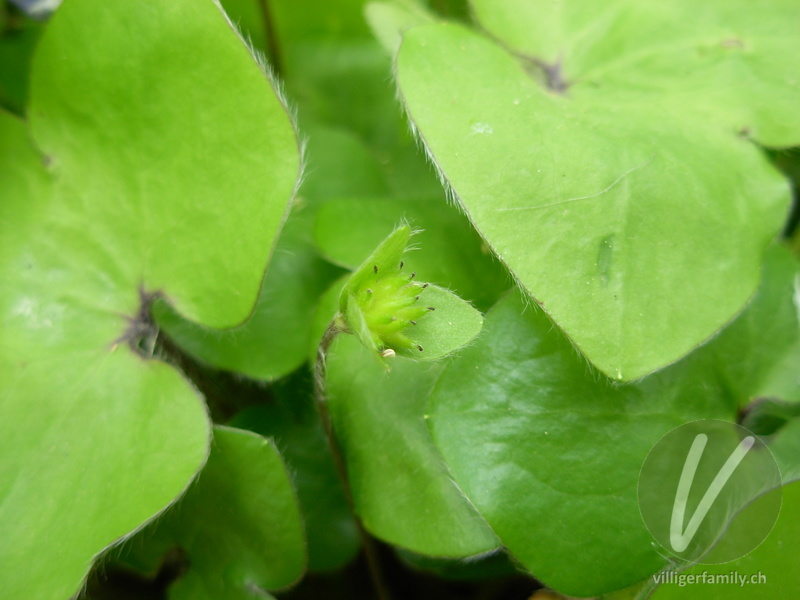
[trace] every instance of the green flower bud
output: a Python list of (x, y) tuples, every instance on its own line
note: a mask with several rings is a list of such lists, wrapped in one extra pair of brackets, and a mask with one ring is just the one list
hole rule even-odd
[(424, 303), (424, 294), (428, 285), (414, 281), (415, 273), (408, 274), (403, 271), (404, 264), (402, 260), (412, 231), (408, 225), (403, 225), (394, 231), (353, 274), (343, 290), (340, 299), (340, 311), (344, 318), (347, 329), (359, 336), (363, 343), (387, 356), (392, 356), (391, 351), (408, 355), (425, 351), (414, 338), (414, 325), (435, 308)]

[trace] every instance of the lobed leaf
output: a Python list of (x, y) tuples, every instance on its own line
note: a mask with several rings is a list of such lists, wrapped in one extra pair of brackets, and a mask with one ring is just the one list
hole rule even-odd
[(95, 554), (155, 516), (181, 494), (207, 458), (210, 426), (205, 408), (195, 389), (169, 366), (149, 360), (155, 333), (148, 311), (154, 293), (163, 295), (186, 317), (211, 327), (232, 326), (245, 319), (255, 303), (264, 269), (294, 186), (299, 162), (295, 134), (285, 110), (262, 69), (212, 0), (177, 0), (155, 10), (143, 3), (106, 3), (93, 0), (72, 0), (59, 9), (47, 27), (33, 58), (27, 124), (0, 113), (0, 312), (0, 528), (0, 575), (6, 595), (33, 599), (67, 597), (78, 590)]
[(121, 560), (166, 548), (179, 548), (188, 563), (188, 570), (169, 587), (169, 599), (176, 600), (272, 598), (263, 590), (284, 588), (298, 579), (305, 569), (306, 552), (302, 521), (289, 474), (274, 443), (253, 433), (227, 427), (215, 426), (212, 450), (207, 463), (184, 497), (155, 522), (127, 542), (120, 555)]
[(741, 310), (757, 286), (762, 252), (780, 230), (788, 210), (789, 186), (752, 141), (780, 147), (800, 143), (800, 125), (792, 108), (800, 98), (797, 36), (798, 14), (787, 1), (765, 4), (757, 15), (726, 2), (693, 3), (620, 0), (602, 5), (575, 0), (561, 2), (481, 1), (473, 3), (478, 18), (495, 40), (453, 24), (426, 25), (408, 30), (397, 58), (398, 82), (405, 106), (423, 143), (479, 232), (519, 281), (594, 365), (614, 379), (633, 380), (675, 361), (712, 336)]
[(285, 375), (298, 367), (305, 361), (311, 333), (311, 320), (320, 296), (330, 284), (342, 271), (319, 257), (311, 240), (309, 211), (296, 209), (291, 214), (282, 231), (267, 271), (253, 312), (245, 323), (224, 331), (210, 329), (183, 318), (165, 302), (154, 304), (154, 316), (165, 333), (187, 353), (206, 363), (260, 380), (273, 380)]
[[(797, 377), (787, 360), (798, 332), (793, 300), (797, 264), (782, 247), (771, 248), (764, 270), (769, 276), (744, 313), (712, 341), (677, 364), (633, 384), (619, 385), (605, 378), (583, 362), (563, 335), (554, 329), (545, 315), (516, 295), (508, 296), (489, 312), (482, 334), (447, 367), (431, 393), (428, 422), (435, 442), (458, 483), (510, 552), (538, 578), (561, 592), (574, 595), (596, 595), (628, 587), (660, 568), (664, 559), (655, 552), (640, 515), (636, 490), (641, 465), (650, 449), (669, 430), (691, 420), (711, 418), (734, 420), (741, 404), (762, 393), (777, 371)], [(759, 424), (756, 433), (763, 434), (780, 467), (784, 483), (796, 479), (800, 470), (796, 409), (788, 405), (781, 422)]]

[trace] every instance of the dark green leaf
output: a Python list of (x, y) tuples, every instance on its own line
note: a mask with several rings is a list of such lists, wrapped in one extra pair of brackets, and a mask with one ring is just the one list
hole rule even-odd
[(297, 580), (305, 569), (306, 553), (302, 522), (290, 478), (274, 444), (258, 435), (240, 430), (217, 426), (214, 430), (212, 451), (205, 467), (183, 498), (157, 521), (126, 542), (119, 557), (124, 562), (148, 552), (159, 553), (164, 547), (175, 546), (187, 557), (188, 569), (169, 589), (170, 600), (232, 600), (271, 597), (263, 590), (283, 588)]
[(661, 568), (664, 560), (655, 550), (638, 508), (637, 491), (638, 472), (651, 447), (667, 432), (687, 421), (704, 418), (731, 419), (736, 407), (723, 391), (704, 380), (704, 362), (691, 359), (638, 383), (619, 386), (591, 369), (575, 352), (568, 340), (553, 327), (547, 316), (514, 293), (500, 302), (487, 316), (484, 331), (474, 345), (462, 351), (442, 375), (431, 394), (429, 427), (454, 479), (512, 554), (542, 582), (569, 595), (589, 596), (625, 587)]

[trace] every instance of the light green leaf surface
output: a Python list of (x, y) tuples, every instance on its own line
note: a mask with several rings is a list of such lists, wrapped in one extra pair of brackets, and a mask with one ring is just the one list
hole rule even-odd
[(597, 87), (597, 98), (619, 94), (638, 104), (648, 97), (660, 108), (673, 103), (681, 113), (697, 113), (732, 132), (744, 131), (766, 146), (787, 147), (800, 143), (800, 124), (795, 115), (795, 103), (800, 93), (800, 80), (793, 76), (800, 67), (799, 42), (795, 35), (800, 19), (794, 0), (771, 0), (760, 3), (756, 13), (748, 0), (710, 0), (699, 5), (688, 0), (663, 3), (653, 0), (612, 0), (601, 5), (587, 0), (567, 0), (561, 3), (550, 0), (470, 0), (479, 23), (516, 53), (554, 65), (560, 62), (563, 80), (574, 83), (569, 89), (577, 95), (589, 94)]
[[(155, 12), (134, 4), (100, 8), (91, 0), (79, 0), (53, 18), (33, 61), (30, 110), (32, 134), (56, 181), (61, 202), (85, 228), (84, 246), (103, 250), (106, 263), (119, 279), (145, 285), (148, 291), (162, 291), (183, 315), (212, 327), (238, 325), (252, 310), (262, 279), (266, 261), (283, 220), (298, 171), (297, 141), (285, 110), (258, 64), (210, 0), (201, 3), (173, 2)], [(125, 289), (128, 306), (137, 298), (135, 289)], [(201, 280), (236, 282), (228, 286), (211, 286)], [(87, 23), (91, 23), (91, 40), (86, 38)], [(148, 32), (132, 31), (132, 22)], [(84, 198), (103, 198), (91, 205)]]
[(687, 421), (704, 418), (731, 419), (736, 406), (723, 390), (703, 379), (705, 362), (689, 359), (639, 383), (619, 386), (591, 369), (540, 311), (512, 293), (488, 313), (484, 330), (473, 346), (462, 351), (441, 376), (431, 394), (428, 422), (435, 442), (460, 487), (516, 559), (547, 585), (569, 595), (590, 596), (626, 587), (661, 568), (664, 560), (655, 550), (639, 512), (636, 490), (640, 467), (652, 446), (667, 432)]
[(766, 397), (774, 397), (800, 404), (800, 370), (798, 366), (800, 362), (800, 340), (774, 365), (773, 370), (761, 386), (760, 394)]
[(145, 294), (160, 292), (187, 316), (208, 326), (231, 326), (245, 319), (255, 302), (265, 264), (297, 176), (298, 157), (293, 129), (267, 78), (211, 0), (179, 0), (154, 10), (145, 4), (70, 0), (52, 19), (33, 59), (28, 126), (2, 113), (0, 117), (0, 345), (0, 578), (9, 597), (37, 599), (65, 598), (76, 592), (95, 554), (157, 514), (182, 492), (206, 459), (210, 426), (198, 393), (169, 366), (144, 359), (134, 348), (152, 333), (141, 310)]
[(391, 56), (395, 55), (401, 43), (404, 32), (411, 27), (434, 22), (434, 17), (421, 3), (414, 0), (392, 0), (390, 1), (368, 2), (365, 7), (365, 17), (373, 33), (385, 49)]
[(437, 360), (453, 353), (467, 345), (479, 334), (483, 324), (483, 316), (468, 303), (449, 291), (437, 286), (429, 286), (425, 291), (425, 303), (436, 309), (423, 319), (419, 320), (413, 331), (414, 340), (424, 348), (422, 360)]
[(227, 427), (215, 426), (211, 453), (205, 467), (183, 498), (157, 521), (127, 542), (120, 555), (121, 560), (169, 547), (178, 547), (188, 563), (188, 569), (169, 589), (170, 600), (233, 600), (272, 597), (264, 590), (284, 588), (296, 581), (305, 569), (306, 554), (303, 526), (291, 480), (274, 443), (256, 434)]
[(494, 534), (465, 498), (453, 480), (433, 444), (425, 424), (424, 406), (428, 393), (442, 370), (442, 363), (420, 362), (400, 357), (392, 359), (389, 371), (352, 336), (338, 336), (328, 356), (327, 389), (334, 428), (343, 451), (356, 509), (366, 528), (374, 535), (390, 543), (427, 555), (453, 557), (469, 556), (485, 552), (498, 546)]
[[(693, 582), (680, 585), (677, 579), (672, 583), (661, 585), (651, 597), (653, 600), (768, 600), (793, 597), (800, 588), (800, 573), (796, 565), (800, 544), (800, 482), (783, 487), (783, 502), (778, 520), (769, 536), (760, 546), (744, 557), (732, 562), (719, 565), (699, 565), (676, 575), (687, 577), (691, 575), (699, 579), (721, 578), (717, 582), (711, 583)], [(743, 584), (740, 578), (746, 578)]]
[(290, 372), (305, 361), (310, 337), (311, 320), (320, 296), (342, 271), (319, 258), (311, 238), (310, 211), (296, 207), (292, 212), (282, 232), (262, 285), (261, 291), (253, 313), (245, 323), (237, 327), (222, 331), (209, 329), (184, 319), (165, 303), (159, 303), (154, 306), (154, 313), (160, 326), (185, 351), (204, 362), (260, 380), (272, 380)]
[(620, 1), (607, 5), (576, 0), (556, 3), (503, 1), (473, 3), (482, 22), (493, 34), (526, 56), (516, 56), (488, 38), (457, 25), (426, 25), (407, 32), (397, 59), (398, 80), (406, 108), (430, 154), (485, 240), (593, 365), (617, 380), (635, 379), (679, 359), (732, 319), (756, 288), (762, 251), (780, 230), (788, 211), (788, 184), (751, 141), (780, 146), (800, 143), (800, 125), (795, 108), (800, 99), (798, 28), (800, 15), (787, 1), (767, 4), (758, 11), (733, 9), (723, 2), (706, 2), (701, 9), (694, 2)]
[(301, 198), (313, 203), (331, 198), (350, 197), (367, 197), (382, 196), (389, 193), (383, 167), (363, 141), (353, 132), (340, 128), (318, 124), (311, 118), (305, 118), (301, 128), (308, 139), (305, 152), (306, 168), (299, 193)]

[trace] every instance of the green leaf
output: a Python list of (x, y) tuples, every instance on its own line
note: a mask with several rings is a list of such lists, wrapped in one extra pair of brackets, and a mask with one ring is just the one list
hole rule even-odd
[(180, 579), (171, 585), (169, 595), (170, 600), (271, 598), (262, 590), (284, 588), (298, 579), (304, 571), (306, 555), (302, 521), (289, 475), (273, 442), (255, 434), (232, 428), (215, 426), (214, 443), (206, 466), (184, 497), (158, 520), (127, 542), (120, 555), (121, 560), (151, 551), (159, 552), (166, 545), (179, 547), (190, 565)]
[(375, 36), (390, 55), (394, 56), (399, 48), (402, 40), (403, 33), (409, 28), (423, 24), (434, 22), (434, 16), (416, 0), (392, 0), (390, 1), (368, 2), (365, 7), (365, 16)]
[[(322, 205), (317, 215), (315, 238), (325, 256), (335, 263), (352, 269), (358, 267), (366, 255), (381, 242), (382, 232), (389, 230), (398, 223), (407, 221), (419, 230), (414, 239), (416, 249), (410, 259), (419, 279), (443, 286), (476, 305), (481, 311), (490, 308), (513, 283), (506, 271), (490, 253), (467, 219), (455, 207), (449, 206), (440, 198), (418, 199), (364, 199), (348, 198), (331, 200)], [(342, 223), (347, 223), (346, 235), (342, 229)]]
[(778, 463), (784, 483), (800, 480), (800, 418), (795, 417), (783, 424), (778, 431), (768, 438), (770, 450)]
[(342, 197), (381, 196), (388, 193), (386, 178), (383, 169), (369, 149), (353, 132), (316, 123), (307, 117), (302, 124), (302, 130), (308, 138), (306, 149), (306, 169), (299, 193), (301, 198), (306, 199), (313, 203), (325, 199)]
[(0, 381), (0, 575), (6, 595), (36, 599), (68, 597), (78, 589), (96, 553), (153, 517), (179, 496), (207, 458), (209, 431), (207, 412), (195, 389), (169, 366), (146, 359), (146, 346), (155, 334), (146, 311), (153, 294), (160, 293), (189, 318), (208, 326), (232, 326), (245, 319), (255, 302), (265, 266), (299, 170), (295, 134), (284, 108), (256, 61), (211, 0), (178, 0), (153, 11), (142, 3), (104, 3), (91, 0), (71, 0), (54, 15), (33, 58), (28, 125), (0, 113), (0, 313)]
[(762, 251), (780, 230), (788, 209), (788, 184), (747, 137), (764, 144), (785, 145), (800, 143), (800, 125), (793, 110), (800, 98), (796, 11), (789, 2), (775, 2), (754, 14), (735, 3), (709, 2), (700, 11), (695, 2), (617, 1), (607, 5), (576, 0), (548, 4), (511, 0), (473, 3), (484, 26), (519, 55), (464, 27), (444, 24), (409, 29), (397, 58), (398, 80), (404, 103), (424, 145), (480, 233), (522, 284), (594, 365), (614, 379), (633, 380), (681, 358), (733, 318), (757, 287)]
[(418, 554), (398, 547), (396, 551), (400, 559), (414, 569), (427, 571), (441, 578), (458, 581), (478, 581), (512, 576), (518, 573), (518, 569), (513, 563), (508, 554), (500, 550), (492, 551), (482, 555), (463, 558), (444, 558)]
[(496, 538), (453, 481), (434, 446), (425, 425), (424, 406), (429, 392), (442, 370), (442, 363), (420, 362), (400, 357), (393, 358), (389, 371), (366, 349), (351, 336), (338, 336), (328, 356), (327, 389), (333, 424), (344, 455), (356, 510), (368, 531), (385, 541), (422, 554), (447, 557), (464, 557), (486, 552), (498, 546)]
[[(119, 279), (162, 292), (181, 314), (215, 328), (240, 324), (252, 309), (261, 284), (265, 262), (282, 223), (299, 168), (296, 138), (285, 110), (255, 59), (223, 18), (212, 0), (203, 0), (201, 9), (186, 0), (172, 3), (157, 15), (133, 5), (98, 8), (92, 0), (79, 0), (53, 18), (35, 56), (31, 80), (31, 130), (40, 152), (46, 157), (49, 172), (59, 175), (56, 186), (64, 204), (87, 229), (85, 246), (97, 245), (108, 253), (106, 261)], [(228, 286), (210, 286), (198, 277), (175, 276), (197, 270), (200, 264), (205, 279), (236, 282)], [(85, 43), (87, 24), (103, 35)], [(79, 196), (102, 199), (89, 206), (79, 203)], [(147, 30), (146, 36), (131, 32), (132, 22)], [(138, 300), (135, 289), (128, 289), (125, 298)], [(209, 90), (224, 90), (208, 102)], [(198, 234), (198, 230), (214, 231), (213, 238)], [(187, 60), (197, 63), (196, 69), (186, 70)]]
[(772, 371), (760, 388), (760, 394), (766, 397), (774, 397), (800, 404), (800, 375), (796, 366), (800, 363), (800, 340), (782, 357), (776, 363)]
[[(70, 596), (79, 587), (96, 553), (160, 511), (180, 493), (205, 460), (208, 449), (208, 423), (204, 405), (194, 390), (169, 366), (140, 358), (126, 347), (113, 344), (127, 326), (124, 317), (81, 305), (81, 274), (60, 268), (58, 260), (70, 253), (68, 248), (35, 243), (59, 237), (44, 238), (38, 226), (45, 221), (47, 204), (41, 201), (50, 183), (38, 169), (39, 160), (29, 144), (23, 123), (0, 112), (0, 271), (7, 284), (0, 292), (0, 381), (0, 525), (0, 577), (8, 594), (34, 599)], [(136, 470), (119, 467), (136, 463)]]
[(254, 312), (243, 325), (223, 331), (212, 330), (184, 319), (166, 303), (157, 303), (154, 307), (154, 315), (167, 334), (185, 351), (204, 362), (257, 379), (272, 380), (289, 373), (305, 361), (311, 333), (311, 320), (320, 296), (342, 271), (318, 257), (310, 237), (310, 211), (296, 208), (287, 220), (266, 273)]
[(266, 53), (268, 41), (265, 25), (266, 24), (264, 8), (270, 5), (264, 4), (259, 0), (220, 0), (219, 3), (231, 20), (256, 50), (262, 53)]
[[(368, 36), (368, 30), (362, 15), (363, 0), (306, 0), (301, 4), (288, 2), (269, 2), (270, 15), (274, 21), (273, 25), (279, 42), (283, 44), (297, 43), (304, 40), (362, 38)], [(260, 0), (222, 0), (221, 3), (234, 22), (239, 23), (257, 42), (263, 40), (265, 24)]]
[(532, 308), (517, 294), (510, 294), (489, 312), (482, 335), (447, 367), (431, 393), (428, 422), (434, 439), (457, 483), (515, 558), (547, 585), (569, 595), (590, 596), (626, 587), (661, 568), (665, 561), (655, 550), (638, 508), (637, 483), (640, 468), (650, 449), (665, 433), (687, 421), (705, 418), (731, 419), (736, 407), (724, 391), (705, 380), (706, 361), (689, 359), (636, 384), (616, 385), (585, 365), (572, 346), (540, 310)]
[(483, 316), (468, 303), (449, 291), (437, 286), (429, 286), (426, 291), (425, 302), (437, 309), (418, 322), (413, 331), (414, 341), (424, 348), (423, 356), (414, 356), (418, 359), (427, 360), (435, 360), (449, 355), (467, 345), (479, 334), (483, 324)]
[(800, 281), (800, 263), (784, 246), (776, 244), (767, 251), (763, 265), (763, 279), (762, 284), (742, 314), (700, 351), (712, 354), (722, 380), (742, 407), (756, 397), (773, 396), (788, 400), (800, 393), (800, 380), (798, 376), (796, 349), (800, 344), (800, 320), (795, 298), (796, 282)]
[[(660, 586), (650, 598), (654, 600), (678, 599), (683, 600), (769, 600), (792, 597), (800, 586), (800, 574), (796, 567), (796, 560), (800, 547), (800, 482), (783, 487), (783, 502), (779, 518), (772, 531), (762, 544), (746, 556), (735, 561), (719, 565), (699, 565), (676, 575), (686, 577), (692, 575), (699, 578), (721, 577), (715, 584), (698, 582), (682, 585), (678, 581)], [(745, 583), (733, 580), (737, 576), (747, 578)]]
[(339, 310), (347, 331), (355, 334), (366, 347), (390, 356), (399, 353), (421, 360), (436, 360), (449, 354), (469, 343), (479, 332), (483, 322), (482, 315), (468, 303), (443, 288), (416, 282), (414, 270), (409, 276), (403, 272), (405, 255), (412, 231), (408, 225), (402, 225), (386, 238), (352, 275), (341, 290)]
[[(304, 2), (269, 2), (269, 8), (282, 62), (280, 74), (285, 83), (287, 93), (297, 107), (301, 129), (309, 134), (309, 167), (304, 195), (322, 191), (328, 197), (332, 195), (324, 180), (332, 171), (316, 171), (313, 163), (329, 142), (313, 138), (317, 128), (322, 125), (346, 135), (355, 135), (367, 148), (379, 166), (391, 191), (408, 197), (410, 190), (421, 190), (427, 197), (441, 192), (441, 188), (410, 134), (407, 122), (397, 108), (396, 95), (391, 79), (391, 59), (371, 36), (363, 13), (365, 0), (308, 0)], [(261, 0), (224, 0), (224, 4), (235, 22), (240, 22), (254, 40), (264, 40), (264, 18), (253, 18), (261, 12)], [(350, 173), (351, 185), (371, 169)], [(335, 159), (335, 154), (326, 156)]]
[(288, 466), (297, 491), (308, 541), (308, 567), (310, 571), (328, 571), (338, 569), (352, 560), (359, 550), (358, 532), (333, 461), (328, 444), (313, 401), (313, 393), (309, 375), (306, 371), (301, 371), (300, 376), (294, 375), (273, 386), (274, 401), (249, 407), (235, 416), (230, 425), (249, 429), (274, 440)]
[(655, 0), (613, 0), (600, 5), (584, 0), (568, 0), (561, 4), (518, 0), (470, 0), (476, 17), (482, 26), (516, 53), (554, 65), (559, 62), (562, 78), (575, 83), (569, 89), (584, 92), (600, 83), (598, 98), (618, 92), (637, 103), (649, 96), (661, 108), (677, 101), (679, 112), (696, 112), (737, 133), (743, 128), (762, 144), (780, 148), (800, 143), (800, 124), (794, 116), (794, 102), (800, 92), (800, 81), (791, 76), (800, 67), (795, 30), (800, 20), (793, 0), (772, 0), (754, 15), (747, 0), (711, 0), (699, 6), (687, 0), (682, 0), (665, 5)]

